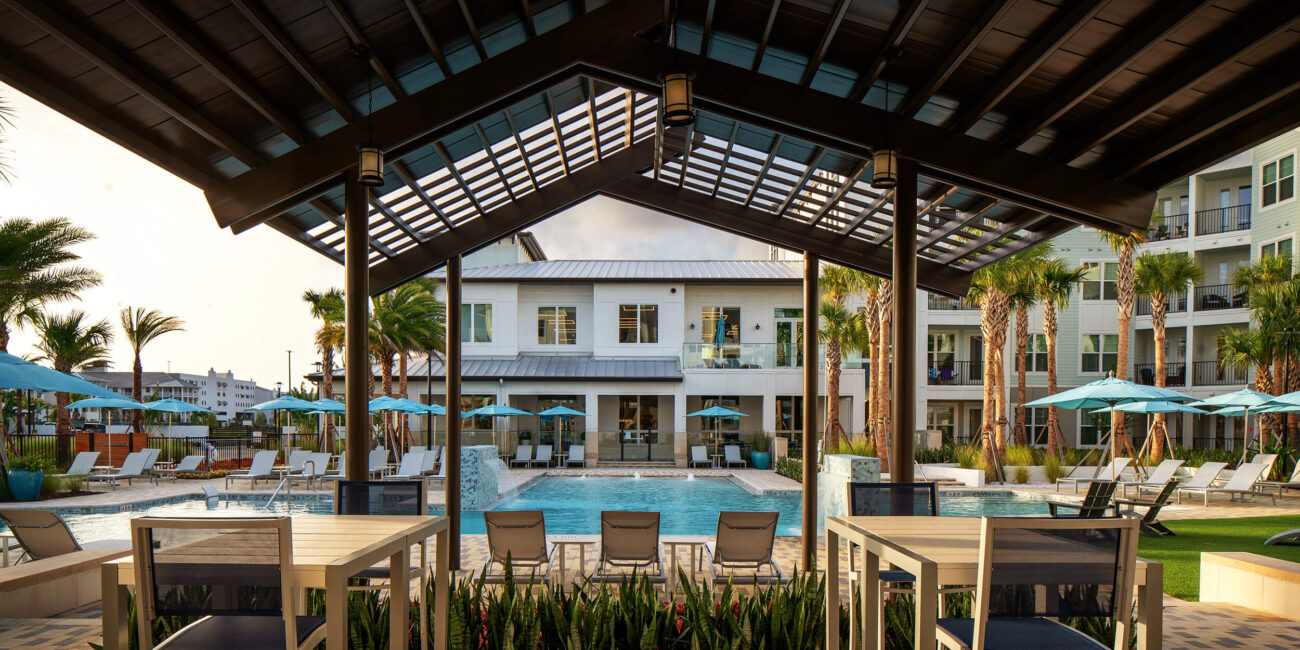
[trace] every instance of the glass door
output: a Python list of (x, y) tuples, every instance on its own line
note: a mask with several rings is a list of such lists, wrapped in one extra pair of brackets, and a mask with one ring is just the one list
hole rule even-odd
[(620, 460), (651, 460), (652, 446), (658, 442), (658, 396), (619, 396), (619, 426)]
[(802, 339), (803, 335), (803, 309), (777, 308), (775, 312), (776, 324), (776, 365), (780, 368), (793, 368), (802, 367), (803, 361)]

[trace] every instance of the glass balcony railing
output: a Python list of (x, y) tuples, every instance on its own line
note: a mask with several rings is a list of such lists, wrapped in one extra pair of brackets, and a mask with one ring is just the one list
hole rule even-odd
[[(802, 367), (802, 355), (798, 345), (771, 343), (730, 343), (724, 344), (688, 343), (683, 345), (681, 357), (681, 368), (685, 370), (706, 369), (729, 370), (751, 370), (796, 369)], [(866, 365), (859, 353), (844, 353), (841, 369), (861, 369)], [(818, 363), (824, 365), (824, 351), (820, 351)]]

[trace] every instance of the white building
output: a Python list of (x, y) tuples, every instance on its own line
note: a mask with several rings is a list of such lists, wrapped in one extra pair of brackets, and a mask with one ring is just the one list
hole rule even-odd
[[(163, 399), (170, 398), (205, 407), (215, 412), (218, 420), (222, 422), (235, 422), (244, 410), (260, 402), (274, 398), (274, 391), (257, 386), (253, 380), (237, 380), (231, 370), (220, 374), (211, 368), (205, 375), (175, 372), (156, 372), (146, 371), (142, 373), (142, 387), (143, 399), (147, 400), (155, 395)], [(112, 371), (106, 366), (93, 366), (81, 371), (78, 376), (133, 400), (133, 373), (129, 371)]]

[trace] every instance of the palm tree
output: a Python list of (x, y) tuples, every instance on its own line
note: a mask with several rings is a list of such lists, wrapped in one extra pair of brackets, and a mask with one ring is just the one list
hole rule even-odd
[(885, 349), (880, 336), (881, 328), (881, 315), (877, 307), (883, 282), (880, 277), (865, 274), (862, 288), (865, 304), (862, 313), (868, 344), (863, 356), (867, 361), (867, 411), (866, 432), (873, 441), (875, 448), (888, 445), (888, 434), (877, 425), (876, 418), (885, 409), (882, 405), (882, 384), (877, 379), (877, 373), (881, 367), (878, 357)]
[[(0, 146), (5, 143), (4, 132), (13, 126), (13, 119), (15, 112), (6, 99), (0, 98)], [(6, 185), (11, 184), (14, 175), (14, 171), (9, 159), (5, 152), (0, 151), (0, 181)]]
[[(818, 333), (819, 340), (826, 346), (827, 366), (828, 420), (838, 420), (839, 414), (838, 399), (831, 400), (829, 396), (838, 396), (841, 373), (842, 352), (846, 350), (860, 350), (868, 347), (868, 333), (863, 316), (824, 298), (819, 306), (820, 326)], [(843, 430), (828, 426), (823, 435), (823, 448), (828, 450), (838, 446), (843, 438)], [(882, 472), (884, 462), (882, 456)]]
[[(90, 324), (84, 312), (75, 310), (65, 315), (37, 314), (32, 319), (38, 338), (35, 346), (41, 354), (36, 360), (50, 362), (55, 370), (67, 373), (77, 370), (90, 363), (108, 358), (113, 335), (112, 329), (107, 319)], [(70, 415), (66, 408), (70, 402), (69, 393), (57, 392), (56, 397), (56, 460), (61, 465), (70, 462)]]
[[(823, 301), (842, 308), (848, 296), (865, 294), (867, 274), (835, 265), (827, 265), (821, 269), (818, 282)], [(833, 373), (838, 379), (841, 370), (842, 356), (839, 340), (833, 337), (825, 340), (826, 371), (828, 379), (827, 388), (827, 405), (826, 428), (823, 439), (838, 440), (846, 435), (839, 417), (839, 393), (837, 380), (832, 390), (829, 378)], [(805, 361), (811, 364), (812, 360)]]
[[(173, 332), (184, 331), (184, 322), (176, 316), (165, 315), (156, 310), (147, 310), (143, 307), (132, 308), (128, 306), (120, 311), (120, 322), (133, 353), (132, 383), (133, 397), (136, 401), (142, 401), (142, 368), (141, 353), (144, 347), (164, 334)], [(138, 433), (143, 432), (143, 412), (138, 410), (133, 411), (132, 422), (133, 430)]]
[[(1250, 264), (1240, 267), (1233, 273), (1232, 282), (1235, 288), (1245, 292), (1252, 321), (1261, 332), (1266, 333), (1261, 342), (1261, 357), (1256, 363), (1256, 382), (1264, 381), (1271, 392), (1274, 388), (1279, 393), (1291, 392), (1298, 373), (1291, 372), (1295, 348), (1291, 345), (1282, 346), (1291, 338), (1292, 324), (1299, 308), (1286, 295), (1286, 286), (1292, 283), (1292, 259), (1287, 255), (1261, 258)], [(1275, 416), (1261, 415), (1261, 430), (1273, 429), (1275, 423)]]
[[(323, 398), (333, 399), (334, 353), (343, 347), (345, 336), (344, 319), (345, 303), (343, 291), (333, 287), (323, 292), (308, 290), (303, 294), (303, 300), (310, 305), (312, 316), (322, 321), (315, 337), (316, 346), (321, 355), (321, 363), (322, 379), (320, 392)], [(323, 419), (324, 423), (323, 429), (320, 433), (322, 443), (320, 449), (332, 449), (335, 431), (332, 414), (326, 413)]]
[[(1217, 342), (1216, 353), (1220, 369), (1239, 368), (1245, 371), (1252, 367), (1256, 368), (1254, 389), (1264, 393), (1272, 393), (1271, 373), (1266, 370), (1272, 355), (1272, 338), (1259, 329), (1241, 328), (1229, 328), (1220, 332)], [(1258, 418), (1261, 424), (1267, 416), (1261, 413)]]
[(876, 407), (873, 412), (875, 427), (881, 446), (887, 449), (890, 445), (892, 405), (892, 376), (890, 369), (892, 354), (891, 324), (894, 298), (892, 280), (880, 278), (875, 303), (876, 336), (877, 340), (876, 357), (870, 364), (870, 369), (873, 375), (872, 382), (876, 387)]
[[(1166, 334), (1165, 327), (1169, 297), (1186, 291), (1189, 285), (1202, 281), (1204, 276), (1202, 270), (1190, 256), (1180, 251), (1160, 254), (1144, 253), (1137, 259), (1135, 269), (1135, 289), (1138, 295), (1147, 296), (1151, 299), (1155, 354), (1155, 382), (1157, 387), (1164, 387), (1166, 382), (1165, 354)], [(1149, 449), (1152, 460), (1158, 461), (1163, 457), (1165, 432), (1165, 414), (1155, 414), (1150, 435), (1153, 436)]]
[(98, 285), (101, 279), (97, 272), (81, 267), (65, 265), (80, 259), (80, 255), (69, 249), (94, 238), (90, 232), (72, 225), (67, 219), (57, 218), (36, 221), (26, 218), (12, 218), (0, 223), (0, 351), (7, 351), (12, 325), (19, 324), (45, 303), (76, 298), (79, 291)]
[(1013, 255), (1008, 288), (1009, 307), (1015, 311), (1016, 340), (1017, 346), (1017, 400), (1013, 431), (1016, 444), (1026, 446), (1031, 443), (1026, 431), (1026, 411), (1024, 405), (1026, 398), (1027, 353), (1030, 342), (1029, 331), (1029, 310), (1037, 304), (1038, 298), (1036, 283), (1038, 273), (1052, 251), (1049, 241)]
[(986, 465), (992, 467), (1001, 456), (1006, 444), (1004, 390), (1002, 386), (1002, 375), (1003, 351), (1009, 319), (1010, 291), (1014, 278), (1014, 266), (1009, 258), (984, 267), (975, 273), (967, 299), (981, 308), (981, 328), (984, 344), (984, 360), (983, 421), (981, 429)]
[[(1116, 378), (1127, 380), (1128, 376), (1131, 336), (1131, 325), (1136, 297), (1135, 282), (1135, 249), (1146, 240), (1148, 232), (1139, 229), (1127, 234), (1121, 234), (1099, 231), (1099, 237), (1103, 243), (1108, 243), (1117, 256), (1118, 264), (1116, 279), (1116, 298), (1118, 310), (1118, 340)], [(1123, 413), (1112, 412), (1112, 454), (1119, 455), (1122, 451), (1122, 445), (1127, 439), (1127, 432)], [(1153, 224), (1161, 218), (1158, 205), (1152, 213)]]
[[(1087, 271), (1082, 267), (1070, 268), (1063, 259), (1054, 258), (1043, 262), (1037, 273), (1037, 293), (1043, 308), (1043, 332), (1046, 340), (1047, 368), (1047, 391), (1049, 395), (1057, 393), (1057, 373), (1056, 348), (1058, 329), (1058, 314), (1067, 307), (1073, 289), (1084, 280)], [(1048, 420), (1046, 425), (1047, 439), (1047, 454), (1059, 455), (1065, 446), (1065, 440), (1060, 430), (1057, 406), (1049, 406)]]
[[(392, 385), (395, 357), (401, 357), (401, 386), (405, 384), (405, 355), (413, 350), (423, 350), (428, 342), (441, 340), (444, 335), (445, 308), (424, 282), (410, 282), (373, 298), (370, 325), (370, 342), (372, 355), (378, 358), (380, 364), (383, 395), (393, 395)], [(387, 442), (392, 445), (391, 414), (385, 412), (384, 421), (385, 436), (390, 438)]]

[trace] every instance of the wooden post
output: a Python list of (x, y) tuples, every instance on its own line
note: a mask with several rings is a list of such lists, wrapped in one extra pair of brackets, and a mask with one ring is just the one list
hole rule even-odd
[(460, 342), (461, 320), (461, 258), (457, 256), (446, 260), (445, 388), (446, 394), (446, 426), (445, 511), (449, 521), (449, 556), (452, 570), (460, 570), (460, 526), (461, 420), (460, 416), (461, 388), (461, 347)]
[(819, 257), (815, 254), (804, 251), (803, 305), (804, 309), (803, 320), (804, 331), (803, 340), (803, 458), (802, 541), (802, 568), (809, 571), (814, 566), (817, 552), (817, 443), (818, 354), (817, 335), (819, 319), (818, 298)]
[(891, 458), (891, 477), (894, 482), (911, 482), (914, 477), (914, 445), (916, 402), (916, 332), (915, 328), (917, 255), (916, 222), (916, 171), (913, 161), (898, 159), (898, 178), (895, 201), (893, 251), (893, 346), (892, 383), (894, 394), (889, 401), (894, 405)]
[(346, 172), (344, 181), (345, 199), (345, 389), (346, 440), (345, 475), (348, 480), (365, 480), (368, 474), (369, 428), (369, 402), (367, 374), (372, 372), (369, 356), (368, 337), (369, 303), (369, 253), (367, 188), (358, 183), (356, 169)]

